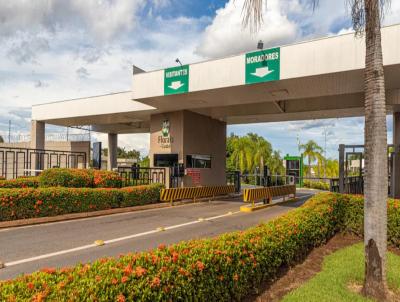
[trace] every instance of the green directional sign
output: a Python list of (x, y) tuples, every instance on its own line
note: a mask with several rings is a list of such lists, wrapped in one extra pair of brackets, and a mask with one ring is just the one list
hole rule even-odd
[(275, 81), (280, 79), (280, 48), (272, 48), (274, 49), (263, 50), (247, 53), (245, 57), (246, 73), (246, 84), (251, 84), (264, 82)]
[(189, 91), (189, 65), (184, 65), (182, 66), (165, 69), (164, 74), (164, 95), (168, 95), (186, 93)]

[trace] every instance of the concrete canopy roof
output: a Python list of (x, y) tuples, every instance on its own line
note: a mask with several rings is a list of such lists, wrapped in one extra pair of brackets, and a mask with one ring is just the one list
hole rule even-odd
[[(183, 110), (189, 110), (225, 121), (231, 124), (299, 120), (325, 118), (359, 116), (363, 116), (363, 75), (365, 52), (364, 39), (355, 38), (353, 34), (346, 34), (280, 47), (280, 80), (249, 85), (245, 85), (245, 54), (193, 64), (190, 65), (189, 92), (184, 94), (164, 96), (164, 70), (133, 74), (133, 91), (109, 95), (33, 106), (32, 119), (44, 121), (51, 124), (68, 126), (77, 125), (93, 125), (93, 129), (100, 132), (125, 133), (149, 132), (149, 123), (151, 114)], [(382, 28), (382, 39), (388, 110), (390, 112), (394, 106), (400, 105), (400, 24)]]

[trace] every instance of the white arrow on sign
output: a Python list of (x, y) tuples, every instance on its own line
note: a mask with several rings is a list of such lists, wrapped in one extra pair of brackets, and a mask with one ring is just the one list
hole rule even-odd
[(275, 71), (273, 70), (269, 70), (268, 65), (267, 67), (263, 67), (257, 68), (256, 69), (254, 73), (251, 73), (251, 75), (255, 75), (254, 76), (262, 78), (268, 75), (273, 72)]
[(183, 86), (185, 86), (183, 85), (185, 84), (180, 81), (176, 81), (172, 82), (170, 86), (167, 86), (172, 89), (177, 90)]

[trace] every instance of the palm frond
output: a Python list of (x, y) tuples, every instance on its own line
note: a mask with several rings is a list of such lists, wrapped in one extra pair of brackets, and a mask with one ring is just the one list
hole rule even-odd
[(349, 8), (350, 6), (353, 28), (355, 31), (356, 35), (361, 35), (364, 33), (366, 24), (366, 17), (365, 13), (366, 11), (366, 7), (373, 5), (379, 5), (379, 10), (373, 10), (380, 12), (380, 21), (382, 21), (386, 13), (391, 7), (391, 0), (346, 0)]
[(263, 22), (263, 4), (264, 0), (245, 0), (242, 10), (242, 24), (244, 28), (245, 28), (249, 27), (251, 32), (253, 33), (258, 32), (258, 31), (260, 27)]

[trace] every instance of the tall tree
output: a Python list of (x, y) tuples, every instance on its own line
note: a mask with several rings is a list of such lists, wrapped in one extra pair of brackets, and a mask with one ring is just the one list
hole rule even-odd
[(323, 150), (315, 141), (311, 140), (310, 140), (308, 142), (304, 144), (300, 144), (299, 147), (303, 152), (303, 155), (307, 157), (308, 163), (308, 177), (312, 176), (311, 175), (312, 163), (314, 163), (316, 159), (320, 157), (321, 153)]
[(0, 143), (4, 143), (4, 139), (1, 135), (0, 138)]
[[(389, 4), (390, 0), (347, 0), (351, 9), (353, 27), (357, 35), (365, 35), (366, 52), (364, 77), (365, 113), (365, 150), (364, 227), (365, 261), (365, 277), (363, 291), (364, 296), (375, 298), (379, 300), (387, 300), (388, 292), (386, 280), (387, 223), (387, 186), (388, 182), (387, 167), (387, 140), (385, 86), (381, 39), (381, 23), (384, 7)], [(263, 4), (269, 0), (244, 0), (243, 13), (243, 25), (254, 31), (258, 30), (263, 22)], [(318, 4), (318, 0), (308, 0), (314, 7)]]

